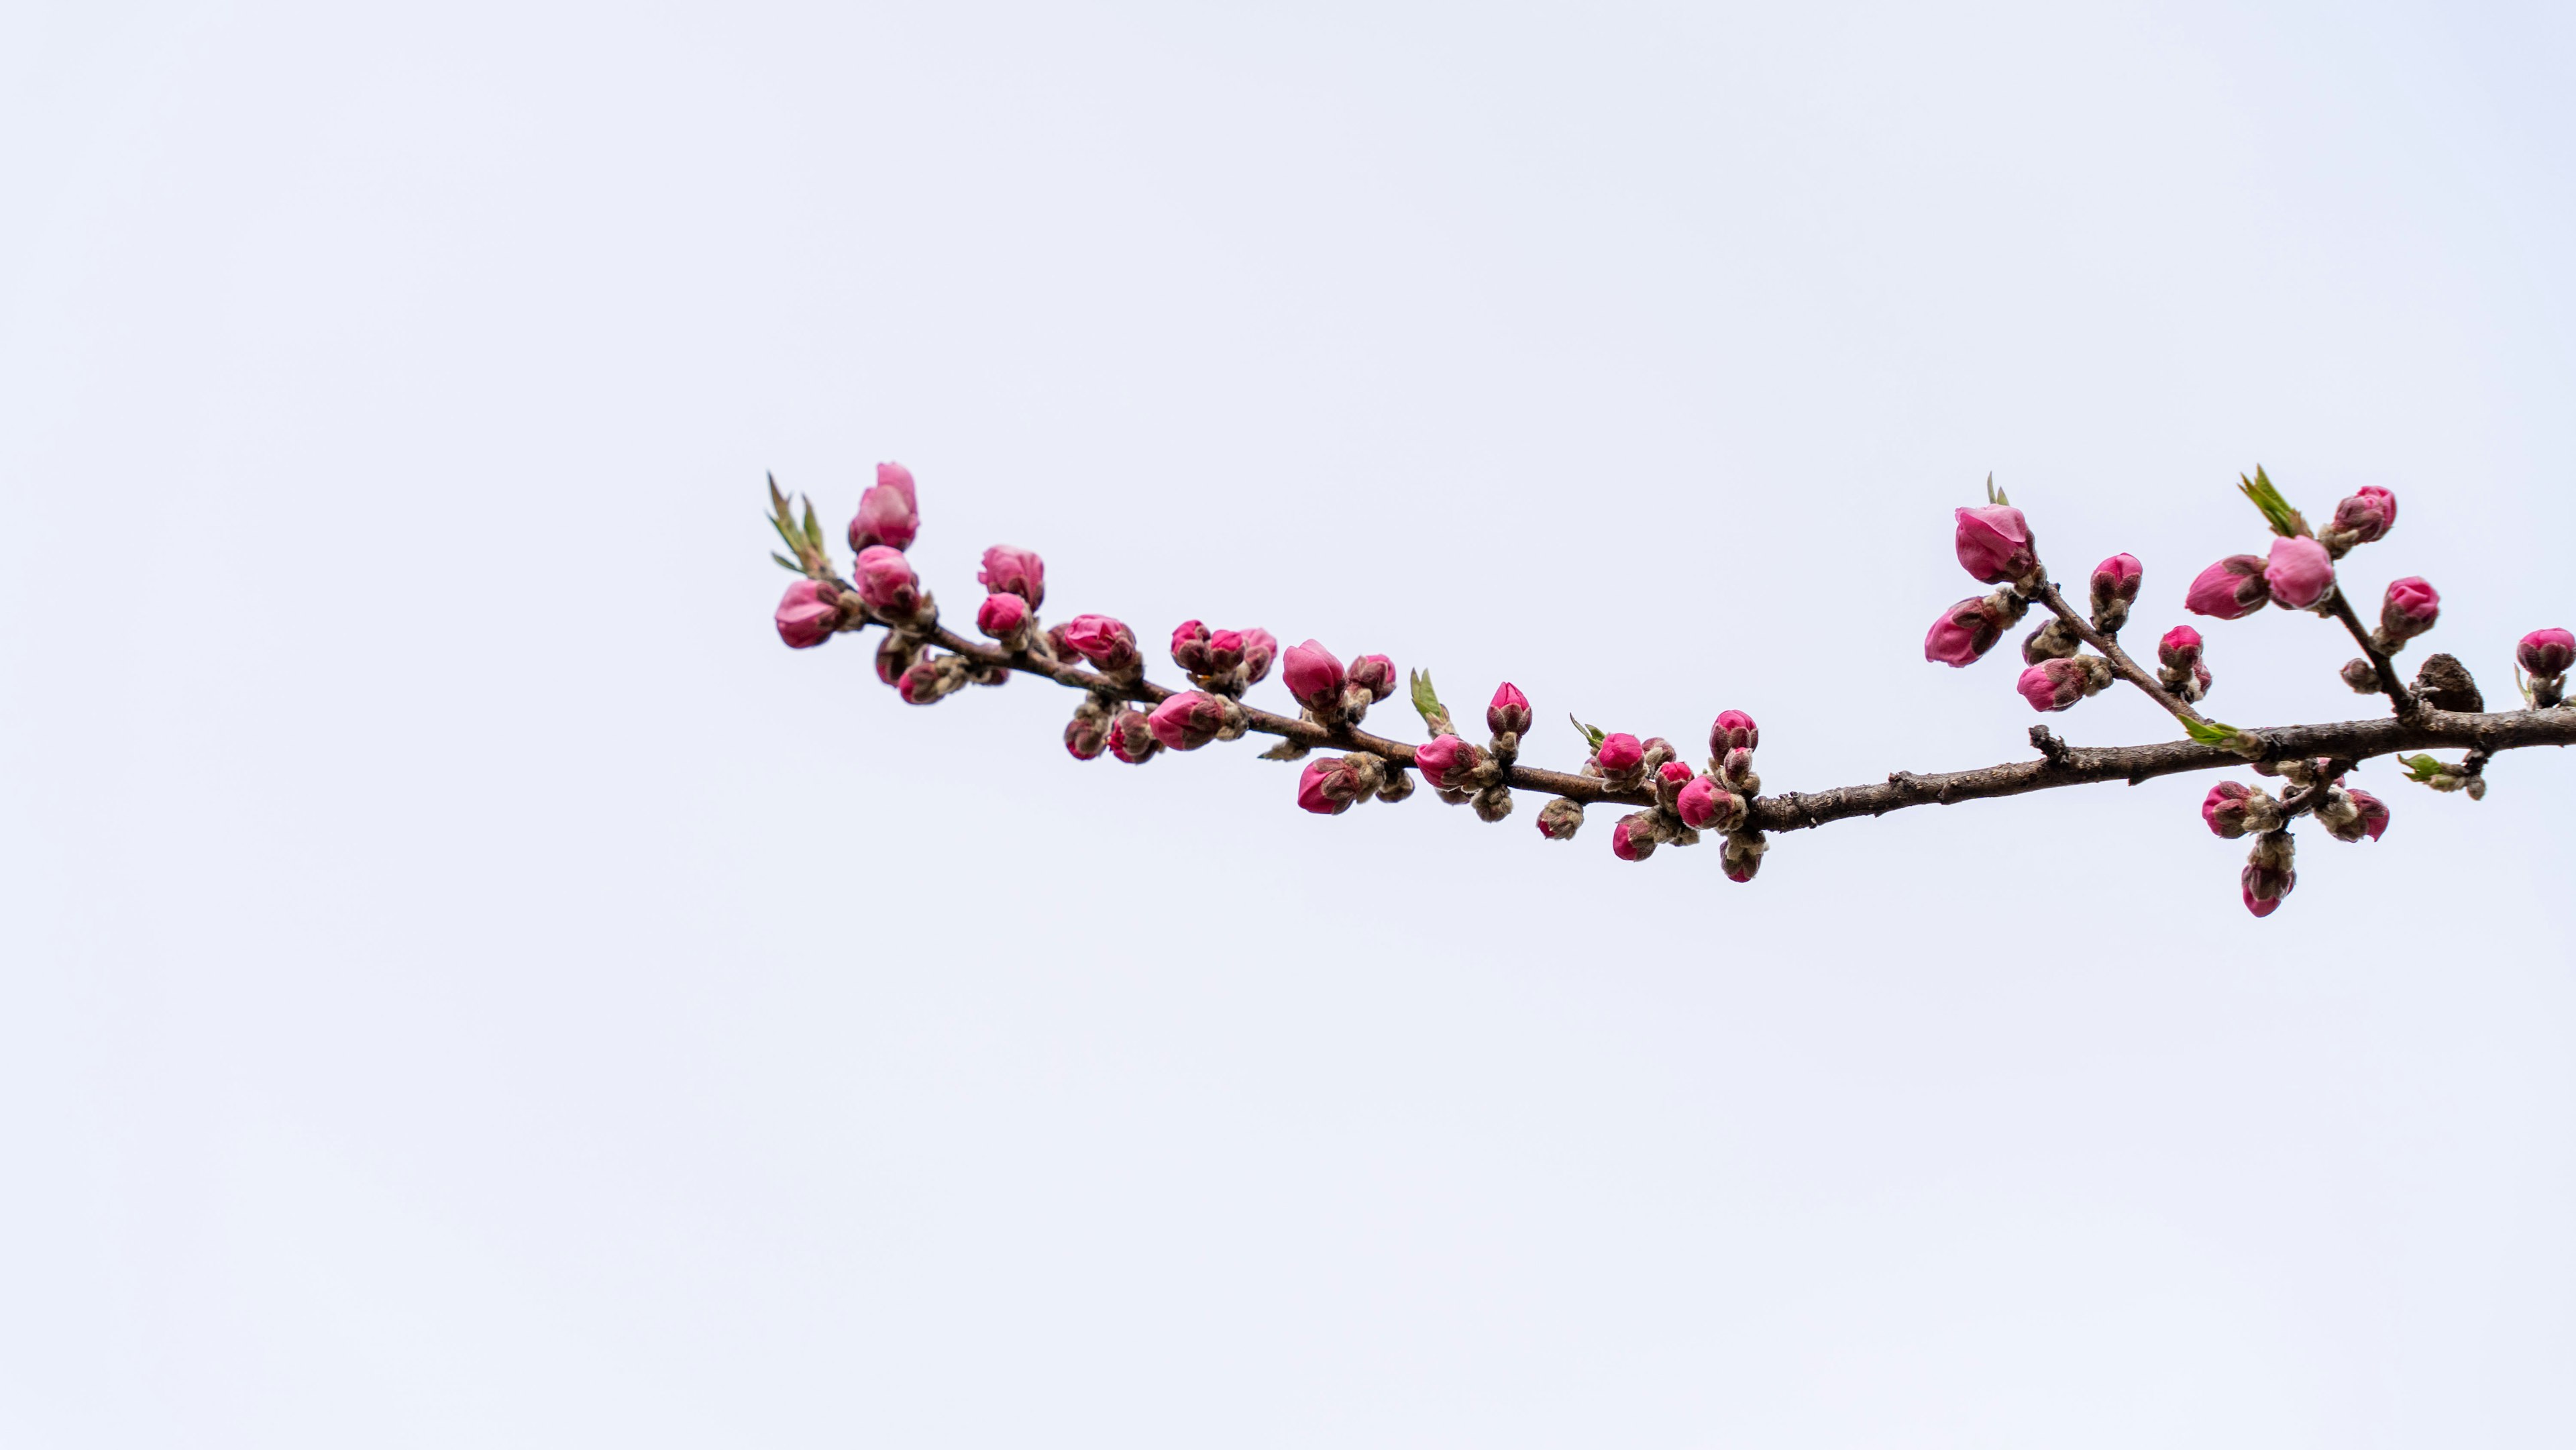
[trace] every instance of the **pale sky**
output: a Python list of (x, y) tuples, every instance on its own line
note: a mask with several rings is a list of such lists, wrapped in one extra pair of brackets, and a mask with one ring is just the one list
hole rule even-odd
[[(1614, 861), (1606, 811), (1569, 847), (1431, 799), (1312, 818), (1256, 740), (1132, 767), (1065, 757), (1069, 693), (1029, 679), (914, 710), (874, 682), (867, 644), (780, 647), (761, 476), (813, 494), (837, 532), (880, 458), (919, 475), (924, 579), (962, 622), (986, 544), (1042, 551), (1052, 620), (1105, 611), (1157, 644), (1186, 616), (1428, 667), (1465, 714), (1507, 677), (1535, 702), (1534, 764), (1580, 761), (1567, 715), (1692, 745), (1723, 707), (1755, 714), (1774, 791), (2029, 758), (2011, 661), (1951, 672), (1919, 657), (1932, 615), (1965, 593), (1948, 521), (1992, 470), (2064, 576), (2122, 549), (2146, 561), (2133, 642), (2174, 624), (2191, 574), (2266, 537), (2231, 485), (2259, 462), (2312, 515), (2364, 482), (2397, 491), (2398, 529), (2345, 562), (2357, 594), (2420, 573), (2446, 600), (2435, 634), (2506, 705), (2514, 638), (2576, 619), (2566, 543), (2576, 525), (2576, 28), (2562, 7), (1016, 6), (314, 8), (13, 4), (0, 21), (0, 1442), (14, 1447), (709, 1446), (2511, 1447), (2576, 1439), (2576, 978), (2567, 917), (2576, 767), (2556, 751), (2502, 757), (2480, 803), (2362, 771), (2395, 818), (2376, 845), (2303, 834), (2295, 895), (2258, 922), (2195, 808), (2210, 775), (1907, 813), (1779, 838), (1755, 884), (1727, 884), (1713, 847)], [(2216, 717), (2265, 725), (2355, 715), (2331, 625), (2272, 611), (2208, 632)], [(2146, 700), (2111, 694), (2048, 722), (2081, 745), (2172, 738)]]

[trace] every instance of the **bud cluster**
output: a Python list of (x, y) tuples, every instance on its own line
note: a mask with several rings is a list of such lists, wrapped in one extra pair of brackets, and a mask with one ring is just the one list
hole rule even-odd
[(1301, 808), (1319, 815), (1337, 815), (1373, 795), (1392, 802), (1411, 793), (1412, 783), (1405, 771), (1390, 771), (1378, 756), (1360, 753), (1321, 759), (1306, 764), (1299, 781), (1297, 799)]
[(1310, 720), (1328, 727), (1356, 725), (1363, 719), (1370, 704), (1383, 700), (1395, 690), (1396, 674), (1390, 659), (1384, 655), (1360, 655), (1347, 667), (1316, 640), (1309, 639), (1287, 651), (1282, 666), (1283, 681)]
[[(1759, 742), (1759, 727), (1749, 714), (1731, 709), (1717, 716), (1709, 735), (1710, 758), (1705, 772), (1694, 772), (1661, 737), (1638, 743), (1633, 736), (1601, 735), (1586, 770), (1615, 785), (1628, 778), (1640, 780), (1651, 792), (1655, 805), (1624, 817), (1613, 831), (1613, 853), (1622, 860), (1643, 861), (1660, 845), (1695, 845), (1703, 832), (1719, 832), (1727, 837), (1720, 863), (1731, 880), (1748, 881), (1757, 868), (1766, 842), (1751, 826), (1750, 800), (1760, 793), (1761, 781), (1753, 766), (1753, 753)], [(1637, 764), (1633, 777), (1613, 776), (1612, 770), (1629, 759), (1633, 742)], [(1554, 836), (1547, 812), (1542, 812), (1541, 831)]]
[(1173, 660), (1200, 690), (1237, 699), (1250, 687), (1267, 677), (1278, 650), (1277, 641), (1266, 629), (1211, 630), (1198, 620), (1188, 620), (1175, 629), (1170, 642)]

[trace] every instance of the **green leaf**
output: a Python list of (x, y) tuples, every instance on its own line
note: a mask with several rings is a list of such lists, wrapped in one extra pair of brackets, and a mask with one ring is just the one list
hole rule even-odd
[(783, 514), (769, 519), (774, 530), (791, 551), (801, 555), (805, 550), (804, 542), (798, 535), (793, 525), (791, 516)]
[(770, 556), (780, 567), (800, 576), (804, 576), (806, 572), (803, 566), (773, 551)]
[(769, 473), (768, 478), (768, 488), (772, 504), (773, 517), (784, 517), (786, 510), (786, 500), (775, 481), (774, 473)]
[(2234, 727), (2222, 723), (2185, 717), (2181, 722), (2192, 740), (2204, 744), (2223, 745), (2233, 740), (2240, 732)]
[(1450, 714), (1437, 696), (1428, 670), (1411, 670), (1409, 674), (1411, 701), (1423, 720), (1427, 729), (1433, 736), (1454, 733), (1454, 726)]
[(1569, 714), (1569, 719), (1583, 735), (1587, 742), (1588, 747), (1596, 751), (1606, 737), (1606, 732), (1587, 724)]
[(2448, 772), (2444, 763), (2428, 754), (2420, 754), (2397, 757), (2397, 763), (2406, 767), (2409, 779), (2418, 783), (2428, 783)]
[(809, 497), (803, 500), (803, 531), (816, 555), (821, 555), (825, 549), (824, 537), (818, 523), (814, 508)]
[(1994, 485), (1994, 474), (1990, 471), (1986, 483), (1986, 492), (1990, 505), (2009, 505), (2008, 495)]
[(2252, 479), (2247, 479), (2240, 475), (2240, 490), (2260, 511), (2276, 534), (2285, 538), (2310, 536), (2310, 529), (2303, 516), (2291, 506), (2259, 464)]

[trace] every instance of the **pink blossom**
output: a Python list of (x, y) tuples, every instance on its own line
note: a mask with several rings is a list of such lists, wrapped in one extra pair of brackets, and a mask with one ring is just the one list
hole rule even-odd
[(1615, 776), (1627, 774), (1642, 769), (1644, 750), (1642, 743), (1632, 734), (1614, 733), (1606, 736), (1595, 750), (1595, 761), (1604, 774)]
[(1677, 787), (1685, 785), (1692, 780), (1694, 773), (1689, 766), (1678, 760), (1666, 760), (1658, 767), (1656, 773), (1658, 779), (1666, 785)]
[(2532, 631), (2522, 638), (2517, 648), (2517, 659), (2525, 671), (2534, 676), (2549, 677), (2563, 675), (2576, 665), (2576, 634), (2564, 628), (2549, 628)]
[(1077, 760), (1086, 761), (1095, 759), (1107, 749), (1106, 722), (1096, 716), (1078, 715), (1068, 723), (1064, 735), (1064, 742), (1069, 753)]
[(2295, 886), (2296, 876), (2292, 867), (2250, 863), (2241, 872), (2240, 882), (2243, 901), (2248, 910), (2258, 918), (2269, 917)]
[(1613, 854), (1620, 860), (1634, 862), (1646, 860), (1654, 851), (1658, 843), (1649, 829), (1650, 813), (1638, 812), (1620, 820), (1614, 828), (1612, 843)]
[(1346, 794), (1336, 795), (1337, 784), (1343, 768), (1338, 757), (1312, 761), (1306, 765), (1300, 777), (1297, 795), (1298, 806), (1310, 812), (1326, 815), (1337, 815), (1349, 809), (1353, 802)]
[(1231, 668), (1231, 660), (1221, 666), (1217, 663), (1211, 647), (1213, 637), (1202, 621), (1191, 619), (1176, 627), (1171, 635), (1170, 652), (1176, 664), (1185, 672), (1195, 676), (1216, 673), (1222, 668)]
[(2331, 527), (2332, 532), (2353, 534), (2356, 542), (2371, 542), (2383, 537), (2393, 525), (2396, 515), (2396, 502), (2390, 490), (2374, 486), (2364, 486), (2338, 504)]
[[(1278, 642), (1268, 630), (1255, 628), (1239, 632), (1246, 684), (1258, 683), (1266, 677), (1278, 652)], [(1234, 632), (1220, 632), (1219, 636), (1211, 639), (1212, 649), (1223, 645), (1223, 636)]]
[(934, 703), (946, 694), (949, 677), (936, 661), (924, 658), (911, 665), (897, 678), (896, 687), (898, 697), (908, 704), (923, 705)]
[(1683, 788), (1676, 803), (1676, 811), (1685, 824), (1695, 830), (1730, 831), (1741, 823), (1745, 810), (1743, 799), (1726, 790), (1715, 777), (1703, 775), (1696, 778)]
[(2201, 811), (2205, 823), (2214, 834), (2227, 839), (2241, 838), (2247, 831), (2246, 816), (2255, 791), (2240, 782), (2224, 781), (2212, 787), (2205, 797)]
[(1729, 750), (1758, 748), (1759, 738), (1758, 726), (1752, 717), (1743, 711), (1730, 709), (1720, 713), (1713, 723), (1710, 735), (1710, 751), (1713, 756), (1723, 757)]
[(2142, 565), (2134, 556), (2121, 552), (2098, 563), (2090, 578), (2090, 591), (2093, 607), (2098, 611), (2114, 600), (2123, 603), (2135, 602), (2142, 583)]
[(1214, 740), (1224, 725), (1224, 706), (1217, 698), (1197, 691), (1175, 693), (1159, 704), (1147, 718), (1152, 735), (1165, 746), (1176, 751), (1194, 750)]
[(860, 549), (854, 569), (860, 598), (872, 611), (886, 618), (909, 621), (918, 613), (920, 602), (919, 580), (903, 553), (892, 546), (877, 544)]
[(2187, 625), (2178, 625), (2166, 633), (2159, 642), (2158, 650), (2160, 663), (2167, 669), (2178, 671), (2187, 670), (2201, 661), (2204, 648), (2203, 638), (2195, 628)]
[(1132, 668), (1139, 660), (1135, 637), (1128, 626), (1112, 617), (1084, 613), (1061, 627), (1063, 643), (1073, 651), (1104, 670), (1117, 672)]
[(2381, 631), (2392, 641), (2405, 641), (2429, 631), (2438, 622), (2440, 603), (2438, 592), (2425, 579), (2410, 576), (2392, 582), (2385, 592), (2381, 614)]
[(1382, 701), (1393, 693), (1397, 677), (1390, 657), (1383, 654), (1367, 654), (1354, 657), (1346, 672), (1347, 683), (1366, 689), (1374, 701)]
[(979, 580), (990, 592), (1014, 594), (1024, 599), (1034, 608), (1044, 602), (1044, 562), (1034, 551), (998, 544), (984, 551)]
[(1476, 777), (1485, 759), (1484, 751), (1452, 734), (1445, 734), (1416, 749), (1414, 761), (1427, 783), (1440, 790), (1464, 790), (1477, 784)]
[(1317, 641), (1310, 639), (1287, 651), (1283, 669), (1283, 679), (1292, 696), (1304, 705), (1320, 714), (1338, 710), (1347, 675), (1341, 662)]
[(2037, 711), (2064, 711), (2084, 697), (2087, 669), (2082, 661), (2073, 659), (2051, 659), (2025, 669), (2018, 679), (2016, 689)]
[(914, 481), (909, 470), (897, 463), (879, 463), (876, 484), (865, 491), (847, 533), (853, 551), (880, 545), (900, 551), (909, 547), (918, 533), (919, 518)]
[(977, 615), (977, 627), (985, 636), (998, 640), (1010, 640), (1024, 628), (1030, 616), (1030, 605), (1018, 594), (998, 593), (988, 595), (979, 607)]
[(1149, 718), (1144, 712), (1131, 706), (1117, 710), (1108, 723), (1107, 730), (1110, 753), (1125, 764), (1142, 764), (1161, 750), (1161, 742), (1154, 737)]
[(1498, 687), (1489, 704), (1487, 715), (1489, 729), (1493, 734), (1524, 733), (1530, 728), (1532, 713), (1528, 698), (1514, 685), (1506, 681)]
[(2311, 608), (2323, 600), (2334, 581), (2334, 561), (2324, 546), (2313, 538), (2283, 538), (2274, 540), (2264, 575), (2272, 600), (2287, 609)]
[(2187, 593), (2186, 608), (2193, 613), (2226, 620), (2238, 619), (2260, 609), (2270, 598), (2265, 559), (2254, 555), (2235, 555), (2214, 564), (2197, 576)]
[(1925, 641), (1925, 659), (1958, 668), (1972, 663), (1989, 651), (2013, 621), (2005, 618), (1990, 595), (1962, 600), (1943, 612), (1928, 632)]
[(820, 645), (831, 637), (838, 620), (837, 591), (818, 581), (807, 579), (794, 582), (787, 588), (775, 612), (774, 623), (781, 639), (791, 648), (803, 649)]
[(1955, 547), (1959, 561), (1974, 578), (1989, 584), (2023, 579), (2038, 568), (2034, 542), (2021, 510), (2005, 505), (1956, 509)]

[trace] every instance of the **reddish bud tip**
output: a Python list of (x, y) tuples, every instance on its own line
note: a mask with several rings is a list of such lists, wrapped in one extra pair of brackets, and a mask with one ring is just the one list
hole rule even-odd
[(1643, 769), (1644, 748), (1637, 736), (1623, 733), (1614, 733), (1606, 736), (1597, 747), (1594, 758), (1600, 769), (1607, 775), (1623, 775)]
[(2133, 603), (2141, 589), (2143, 573), (2141, 562), (2131, 555), (2122, 552), (2097, 563), (2090, 579), (2090, 593), (2093, 607), (2098, 613), (2114, 602), (2122, 604)]
[(2236, 555), (2222, 560), (2200, 573), (2186, 593), (2186, 608), (2193, 613), (2225, 620), (2237, 619), (2261, 609), (2270, 599), (2264, 558), (2253, 555)]
[(1026, 599), (1014, 593), (996, 593), (988, 595), (977, 611), (977, 627), (981, 633), (996, 640), (1009, 640), (1019, 635), (1031, 618), (1031, 607)]
[(1049, 634), (1051, 638), (1061, 637), (1064, 646), (1105, 671), (1122, 672), (1135, 667), (1140, 660), (1134, 634), (1128, 626), (1112, 617), (1085, 613)]
[(1033, 608), (1044, 602), (1044, 564), (1042, 558), (1033, 551), (1005, 545), (996, 545), (985, 550), (978, 578), (990, 593), (1015, 595), (1023, 599)]
[(1311, 639), (1287, 650), (1283, 666), (1283, 680), (1294, 699), (1320, 714), (1328, 714), (1336, 710), (1347, 680), (1342, 662), (1316, 640)]
[(1990, 584), (2021, 580), (2035, 572), (2038, 566), (2033, 538), (2021, 510), (2005, 505), (1956, 509), (1955, 548), (1960, 563), (1975, 579)]
[(2385, 592), (2381, 614), (2381, 629), (2388, 642), (2401, 643), (2429, 631), (2438, 621), (2441, 601), (2437, 591), (2425, 579), (2410, 576), (2392, 582)]
[(1171, 636), (1170, 651), (1173, 660), (1183, 671), (1194, 676), (1213, 673), (1222, 668), (1228, 668), (1240, 658), (1239, 635), (1235, 637), (1236, 647), (1231, 658), (1221, 667), (1216, 661), (1213, 647), (1214, 637), (1201, 621), (1193, 619), (1184, 622), (1175, 628)]
[(1178, 751), (1195, 750), (1217, 738), (1225, 719), (1223, 701), (1195, 690), (1172, 695), (1160, 703), (1148, 716), (1148, 726), (1155, 739), (1168, 748)]
[(2334, 562), (2324, 545), (2311, 537), (2276, 538), (2263, 574), (2272, 600), (2288, 609), (2307, 609), (2321, 602), (2334, 584)]
[(1357, 657), (1351, 661), (1346, 672), (1347, 683), (1367, 690), (1373, 701), (1382, 701), (1394, 692), (1397, 679), (1395, 668), (1389, 656), (1382, 654), (1366, 654)]
[(918, 534), (919, 516), (913, 478), (909, 470), (897, 463), (880, 463), (877, 468), (877, 483), (863, 492), (858, 510), (848, 528), (848, 541), (855, 552), (878, 544), (898, 551), (908, 548)]
[(1531, 707), (1525, 695), (1513, 684), (1506, 682), (1498, 687), (1489, 704), (1487, 719), (1489, 730), (1497, 735), (1505, 733), (1526, 734), (1532, 722)]
[(2331, 527), (2332, 532), (2351, 535), (2354, 543), (2373, 542), (2384, 536), (2393, 525), (2396, 514), (2396, 502), (2390, 490), (2374, 486), (2364, 486), (2338, 504)]
[(878, 615), (891, 619), (910, 620), (918, 611), (920, 603), (919, 580), (904, 554), (897, 547), (874, 543), (860, 550), (854, 568), (858, 592), (863, 602)]
[(2204, 649), (2203, 637), (2195, 628), (2187, 625), (2178, 625), (2166, 633), (2158, 643), (2159, 662), (2168, 670), (2186, 670), (2201, 661)]
[(2523, 669), (2532, 676), (2549, 677), (2563, 675), (2576, 666), (2576, 634), (2564, 628), (2549, 628), (2532, 631), (2522, 638), (2517, 649), (2517, 658)]
[(794, 582), (787, 588), (775, 612), (774, 622), (781, 640), (793, 649), (811, 648), (828, 641), (838, 624), (837, 588), (818, 581), (806, 579)]

